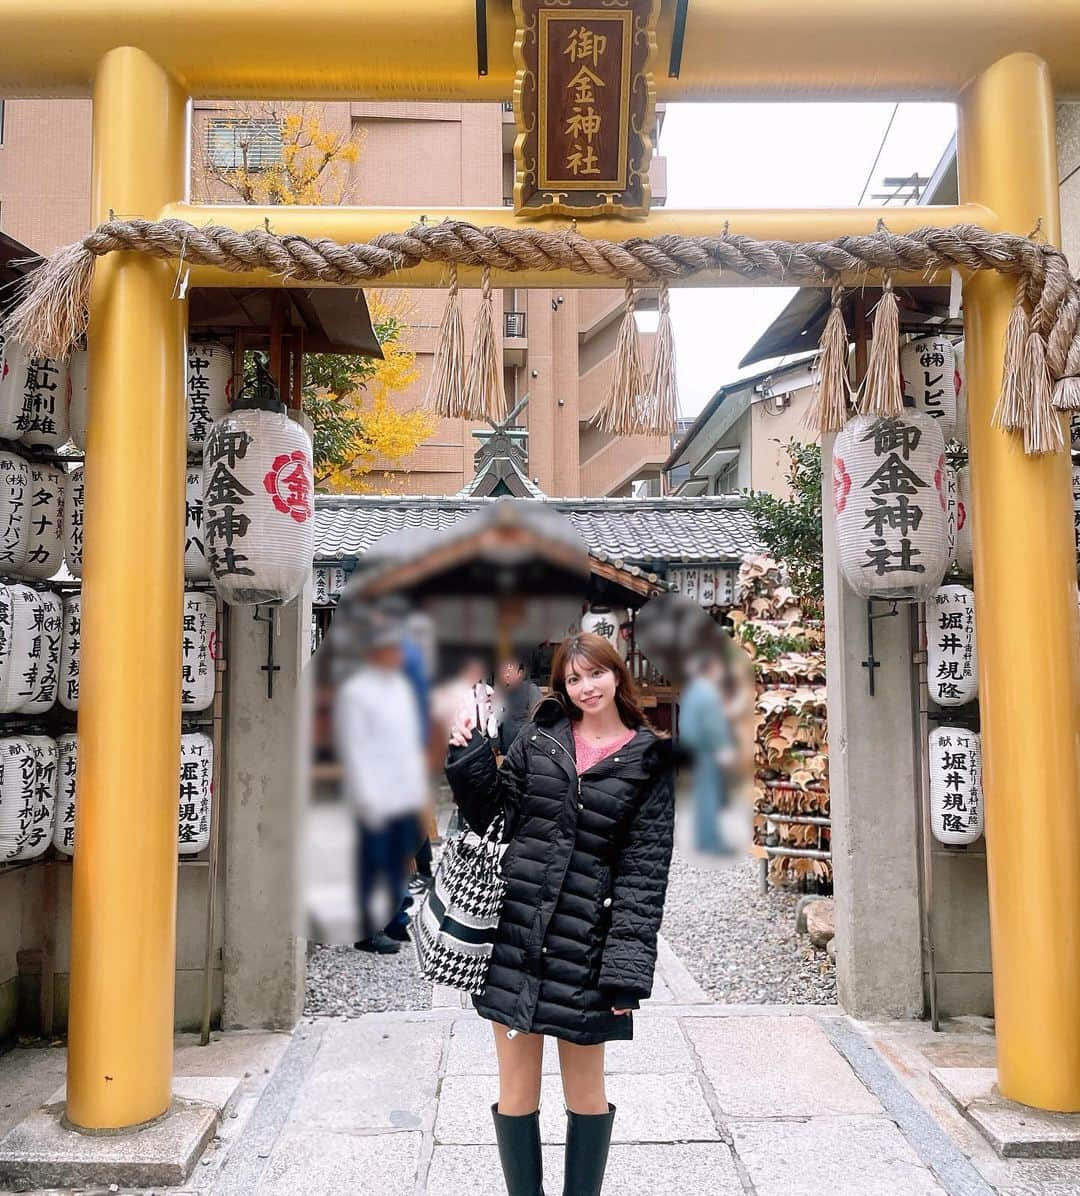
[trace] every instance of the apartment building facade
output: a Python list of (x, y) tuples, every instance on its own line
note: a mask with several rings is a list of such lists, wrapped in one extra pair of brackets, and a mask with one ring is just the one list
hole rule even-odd
[[(527, 429), (528, 474), (542, 491), (556, 497), (627, 495), (639, 481), (658, 493), (661, 468), (672, 447), (667, 437), (611, 438), (592, 425), (609, 383), (622, 308), (622, 291), (570, 290), (505, 290), (496, 294), (508, 406), (529, 395), (517, 423)], [(363, 132), (361, 155), (348, 169), (341, 201), (368, 206), (483, 208), (509, 204), (512, 192), (514, 120), (508, 105), (486, 104), (333, 102), (317, 106), (322, 128)], [(42, 254), (84, 235), (90, 224), (90, 102), (85, 100), (17, 100), (3, 104), (0, 146), (0, 230)], [(379, 462), (374, 486), (396, 494), (455, 494), (472, 480), (479, 423), (441, 419), (429, 439), (403, 462)], [(259, 117), (250, 110), (219, 102), (196, 102), (193, 127), (194, 197), (219, 202), (237, 201), (198, 168), (208, 154), (225, 163), (236, 142), (230, 131)], [(417, 354), (418, 377), (393, 400), (407, 409), (421, 403), (426, 395), (445, 298), (444, 290), (408, 290), (408, 342)], [(652, 170), (653, 203), (662, 204), (666, 193), (666, 163), (658, 156)], [(478, 304), (477, 292), (463, 292), (466, 335), (470, 335)], [(643, 350), (649, 355), (652, 336), (643, 332)], [(272, 137), (260, 152), (274, 156)]]

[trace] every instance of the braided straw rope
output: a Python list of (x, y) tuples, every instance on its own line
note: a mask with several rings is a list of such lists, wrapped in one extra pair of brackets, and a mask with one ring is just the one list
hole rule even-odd
[(403, 233), (384, 233), (365, 243), (345, 244), (258, 229), (240, 232), (219, 226), (197, 228), (183, 221), (109, 220), (78, 243), (65, 248), (28, 277), (22, 298), (7, 322), (7, 330), (39, 354), (65, 357), (85, 330), (94, 258), (113, 252), (130, 251), (238, 272), (262, 268), (287, 279), (352, 285), (370, 283), (427, 261), (508, 271), (564, 270), (647, 285), (681, 281), (705, 271), (732, 273), (745, 280), (800, 285), (833, 285), (841, 279), (866, 278), (886, 272), (930, 275), (953, 268), (966, 273), (990, 269), (1023, 281), (1031, 332), (1045, 347), (1045, 359), (1057, 407), (1080, 406), (1080, 292), (1061, 251), (1027, 237), (986, 231), (978, 226), (925, 227), (897, 235), (880, 226), (873, 234), (845, 236), (826, 242), (795, 243), (758, 240), (728, 231), (716, 236), (661, 235), (653, 238), (631, 237), (619, 242), (589, 239), (573, 229), (551, 232), (529, 227), (479, 227), (457, 220), (417, 225)]

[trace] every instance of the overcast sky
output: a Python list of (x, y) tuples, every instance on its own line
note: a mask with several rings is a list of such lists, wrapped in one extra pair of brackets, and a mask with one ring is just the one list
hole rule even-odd
[[(659, 149), (668, 162), (668, 208), (797, 208), (857, 205), (895, 108), (893, 104), (787, 104), (668, 104)], [(672, 289), (672, 301), (682, 413), (694, 416), (720, 386), (738, 377), (737, 363), (794, 292), (783, 288), (735, 288), (706, 290)], [(955, 130), (955, 109), (949, 104), (901, 104), (897, 110), (863, 203), (869, 205), (884, 176), (932, 173)]]

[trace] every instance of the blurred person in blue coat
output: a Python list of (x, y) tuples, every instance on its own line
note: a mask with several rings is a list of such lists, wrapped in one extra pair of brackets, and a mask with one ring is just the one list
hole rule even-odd
[(726, 664), (720, 654), (697, 655), (688, 662), (687, 669), (692, 679), (683, 691), (679, 707), (679, 741), (692, 755), (694, 845), (701, 853), (722, 854), (731, 850), (721, 831), (721, 816), (728, 803), (728, 776), (736, 758), (734, 738), (725, 703)]

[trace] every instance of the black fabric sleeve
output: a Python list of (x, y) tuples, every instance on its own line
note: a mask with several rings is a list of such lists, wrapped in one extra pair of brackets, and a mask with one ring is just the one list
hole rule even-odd
[(474, 731), (469, 743), (463, 748), (451, 748), (444, 770), (454, 798), (470, 828), (482, 836), (500, 809), (504, 812), (509, 828), (515, 821), (525, 783), (525, 746), (522, 736), (518, 737), (505, 756), (501, 766), (497, 766), (490, 741), (478, 731)]

